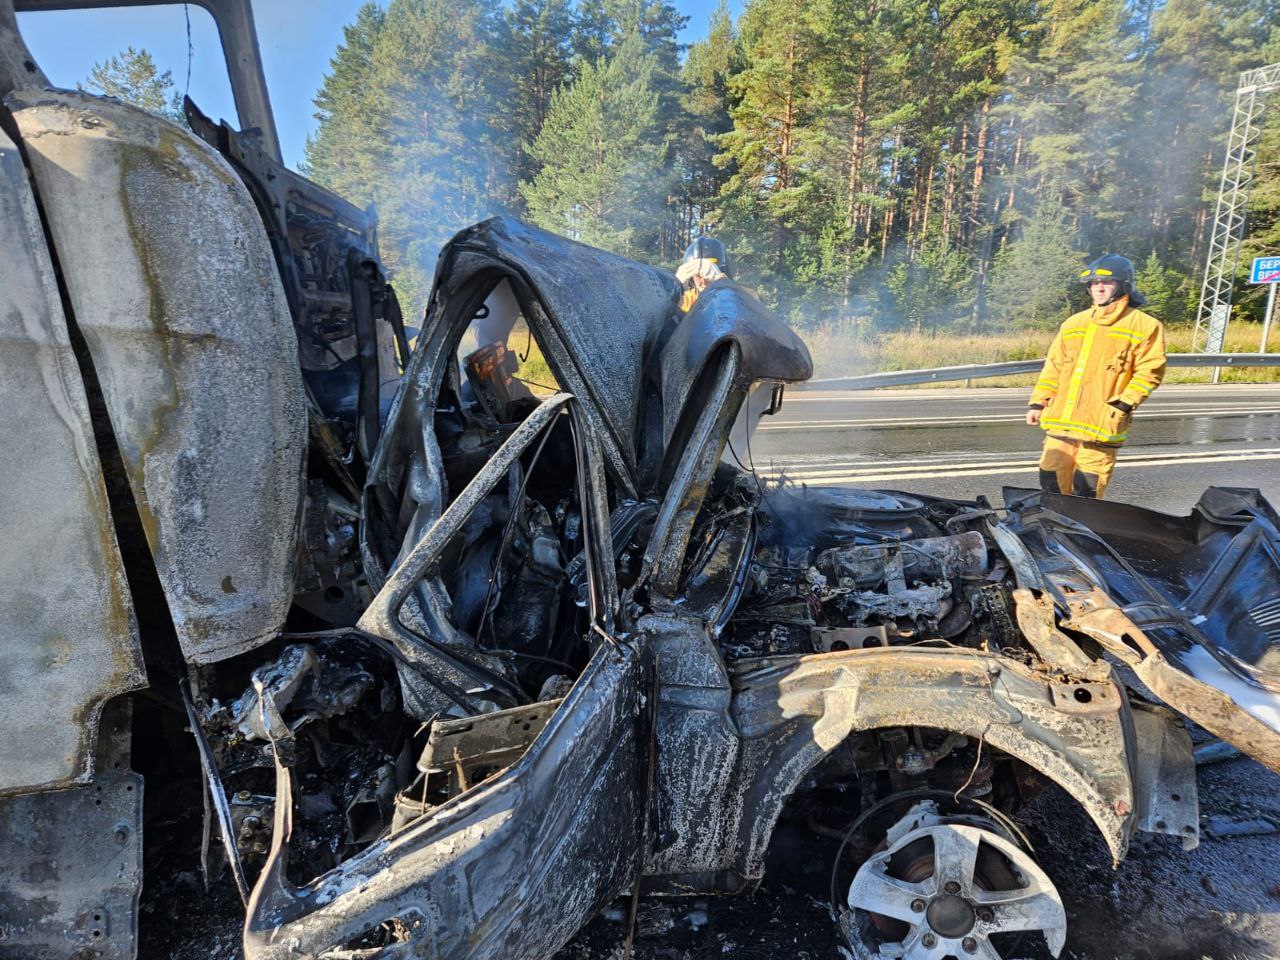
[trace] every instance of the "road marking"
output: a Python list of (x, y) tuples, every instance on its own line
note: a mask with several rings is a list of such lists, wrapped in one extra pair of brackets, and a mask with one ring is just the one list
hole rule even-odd
[[(1143, 410), (1197, 409), (1202, 408), (1213, 409), (1242, 407), (1273, 406), (1280, 402), (1280, 396), (1271, 395), (1245, 398), (1197, 399), (1160, 398), (1156, 400), (1148, 400), (1143, 406)], [(1008, 399), (985, 401), (979, 405), (986, 411), (1015, 412), (1025, 412), (1028, 406), (1025, 402)], [(939, 402), (929, 398), (910, 398), (906, 404), (899, 402), (895, 406), (909, 405), (915, 408), (932, 405), (948, 409), (965, 406), (967, 402), (964, 398), (949, 398), (945, 401)], [(879, 404), (859, 400), (855, 401), (873, 407)], [(838, 400), (822, 401), (833, 405), (843, 402)], [(967, 403), (971, 407), (976, 404)]]
[[(973, 403), (1003, 403), (1024, 401), (1030, 394), (1029, 388), (1018, 387), (1014, 388), (987, 388), (983, 389), (892, 391), (870, 390), (806, 391), (803, 395), (788, 391), (784, 405), (808, 403), (893, 403), (909, 400), (944, 403), (958, 402)], [(1275, 397), (1280, 391), (1280, 384), (1241, 385), (1231, 388), (1227, 396), (1221, 391), (1208, 391), (1192, 385), (1165, 385), (1160, 388), (1152, 403), (1192, 400), (1203, 403), (1216, 403), (1230, 402), (1245, 395), (1252, 397)]]
[[(1038, 457), (1038, 451), (1029, 451), (1022, 456), (1011, 459), (1009, 453), (965, 455), (964, 460), (958, 460), (953, 456), (947, 460), (924, 462), (916, 460), (882, 461), (871, 460), (815, 461), (806, 466), (784, 469), (792, 474), (823, 474), (827, 472), (852, 470), (881, 471), (892, 468), (893, 472), (912, 472), (955, 468), (1013, 466), (1027, 462), (1028, 457)], [(1280, 456), (1280, 447), (1255, 447), (1234, 451), (1218, 449), (1180, 453), (1145, 453), (1121, 454), (1121, 461), (1138, 465), (1145, 463), (1190, 463), (1219, 461), (1222, 457), (1239, 456), (1269, 457)], [(1006, 460), (990, 460), (993, 456), (1006, 458)], [(973, 463), (974, 459), (987, 461), (982, 463)]]
[[(981, 415), (944, 417), (872, 418), (835, 420), (787, 421), (776, 423), (761, 423), (757, 431), (773, 432), (788, 430), (815, 430), (854, 427), (875, 427), (898, 428), (909, 426), (923, 427), (956, 424), (970, 425), (1023, 423), (1025, 417), (1024, 413), (999, 416)], [(1280, 414), (1280, 407), (1252, 408), (1235, 406), (1230, 408), (1140, 413), (1134, 419), (1150, 420), (1186, 419), (1212, 417), (1267, 416)]]
[[(1009, 459), (1012, 455), (1007, 451), (995, 453), (971, 454), (964, 460), (937, 458), (929, 461), (918, 458), (910, 460), (834, 459), (810, 461), (807, 465), (787, 466), (780, 470), (775, 468), (776, 458), (765, 458), (774, 474), (785, 473), (790, 476), (815, 476), (852, 471), (905, 472), (941, 469), (972, 469), (1022, 465), (1039, 455), (1036, 449), (1014, 459)], [(1214, 462), (1219, 458), (1231, 455), (1218, 448), (1208, 450), (1171, 453), (1122, 453), (1121, 462), (1138, 465), (1153, 461)], [(1248, 448), (1235, 451), (1240, 455), (1280, 455), (1280, 448)]]
[[(786, 471), (765, 475), (775, 478), (786, 476), (792, 479), (808, 481), (820, 480), (825, 483), (848, 482), (863, 483), (955, 477), (971, 477), (1038, 472), (1038, 465), (1029, 457), (1017, 466), (990, 464), (967, 466), (959, 465), (949, 468), (936, 469), (924, 467), (877, 473), (874, 469), (866, 471), (810, 473), (800, 476), (797, 472)], [(1280, 450), (1191, 457), (1175, 455), (1167, 457), (1140, 461), (1135, 458), (1120, 458), (1120, 467), (1159, 467), (1222, 462), (1243, 462), (1280, 460)]]

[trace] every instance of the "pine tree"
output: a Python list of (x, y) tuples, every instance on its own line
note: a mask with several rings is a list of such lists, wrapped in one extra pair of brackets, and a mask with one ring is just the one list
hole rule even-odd
[(1185, 277), (1177, 271), (1163, 266), (1156, 251), (1152, 250), (1135, 272), (1135, 286), (1146, 299), (1146, 305), (1142, 308), (1151, 313), (1165, 323), (1182, 323), (1188, 319), (1192, 308), (1190, 285)]
[[(319, 127), (306, 152), (310, 175), (357, 202), (378, 204), (385, 257), (406, 297), (421, 298), (440, 244), (453, 230), (497, 211), (523, 212), (546, 227), (657, 263), (673, 265), (695, 226), (710, 227), (733, 249), (741, 277), (793, 319), (843, 318), (868, 308), (886, 324), (992, 326), (1057, 323), (1080, 292), (1071, 280), (1087, 256), (1111, 249), (1145, 260), (1142, 276), (1173, 323), (1194, 301), (1237, 71), (1280, 60), (1273, 0), (750, 0), (736, 25), (723, 2), (682, 63), (678, 34), (685, 21), (668, 0), (391, 0), (385, 10), (369, 2), (347, 29), (316, 100)], [(1269, 119), (1261, 143), (1245, 256), (1269, 250), (1280, 234), (1280, 136)], [(1236, 296), (1244, 313), (1260, 310), (1252, 287)]]
[(1267, 5), (1253, 0), (1169, 0), (1150, 14), (1148, 52), (1139, 89), (1141, 109), (1133, 119), (1144, 143), (1160, 144), (1157, 150), (1134, 149), (1122, 167), (1132, 191), (1126, 204), (1134, 213), (1129, 223), (1133, 240), (1152, 240), (1165, 262), (1188, 273), (1202, 268), (1207, 198), (1216, 193), (1237, 73), (1270, 62), (1260, 51), (1270, 28)]
[(718, 139), (731, 130), (728, 78), (738, 68), (735, 30), (729, 13), (727, 0), (722, 0), (710, 19), (708, 36), (690, 47), (681, 75), (685, 90), (681, 105), (687, 119), (673, 149), (679, 185), (677, 195), (680, 242), (688, 242), (700, 226), (714, 226), (714, 202), (730, 172), (715, 163)]
[(78, 88), (122, 100), (183, 126), (186, 122), (182, 107), (182, 95), (175, 91), (171, 71), (159, 72), (150, 53), (144, 49), (136, 49), (129, 45), (124, 51), (102, 63), (95, 62), (85, 83)]
[(555, 94), (543, 129), (529, 151), (542, 168), (533, 180), (520, 184), (530, 218), (537, 225), (580, 241), (634, 256), (640, 239), (660, 215), (664, 197), (661, 148), (657, 142), (658, 96), (652, 86), (652, 63), (637, 32), (624, 39), (610, 61), (584, 65), (573, 84)]
[(1059, 203), (1047, 201), (1030, 211), (1017, 235), (996, 256), (992, 277), (989, 310), (997, 329), (1018, 326), (1054, 327), (1084, 303), (1079, 297), (1078, 273), (1088, 257), (1080, 246), (1080, 235), (1073, 225), (1070, 211)]
[(725, 238), (738, 253), (738, 261), (768, 296), (777, 296), (797, 267), (812, 267), (819, 252), (815, 246), (791, 243), (809, 224), (810, 217), (829, 207), (820, 193), (821, 183), (806, 175), (817, 104), (814, 99), (816, 34), (813, 12), (788, 0), (755, 0), (747, 9), (740, 24), (744, 66), (729, 79), (733, 128), (720, 138), (721, 151), (715, 162), (732, 171), (722, 189), (720, 204)]
[(678, 143), (689, 127), (690, 120), (683, 110), (682, 101), (685, 90), (681, 77), (680, 46), (677, 36), (688, 20), (668, 0), (606, 0), (606, 6), (615, 28), (615, 48), (622, 54), (622, 41), (633, 35), (637, 37), (636, 53), (627, 55), (641, 58), (649, 86), (657, 96), (656, 138), (661, 166), (656, 179), (671, 190), (663, 198), (663, 211), (636, 238), (636, 247), (656, 262), (669, 263), (683, 251), (682, 209), (677, 185), (680, 177)]
[(578, 0), (573, 21), (570, 44), (575, 57), (580, 63), (595, 64), (609, 57), (617, 32), (617, 25), (607, 8), (606, 0)]
[(388, 106), (384, 90), (375, 74), (373, 53), (385, 21), (385, 15), (375, 2), (367, 2), (359, 9), (354, 22), (344, 27), (344, 40), (330, 60), (331, 72), (325, 76), (315, 98), (317, 129), (307, 142), (303, 172), (353, 202), (367, 204), (375, 200), (388, 155), (386, 114)]
[(1116, 174), (1122, 157), (1134, 146), (1130, 127), (1124, 119), (1135, 114), (1139, 65), (1134, 57), (1138, 42), (1120, 30), (1125, 18), (1122, 0), (1051, 0), (1044, 12), (1045, 34), (1042, 43), (1028, 55), (1017, 57), (1011, 69), (1014, 93), (1009, 106), (1026, 132), (1027, 165), (1021, 177), (1033, 203), (1065, 208), (1088, 239), (1106, 246), (1125, 218), (1125, 184)]
[(529, 151), (549, 114), (553, 93), (571, 77), (573, 14), (568, 0), (516, 0), (505, 12), (507, 30), (502, 52), (504, 64), (512, 79), (510, 114), (512, 133), (517, 150), (514, 176), (517, 181), (531, 180), (540, 168)]
[(969, 312), (972, 292), (970, 259), (962, 250), (949, 246), (940, 238), (935, 237), (924, 243), (914, 257), (901, 256), (890, 268), (885, 285), (892, 295), (892, 317), (895, 323), (918, 332), (945, 327)]
[(854, 275), (865, 263), (870, 237), (871, 209), (875, 204), (873, 174), (880, 158), (872, 127), (873, 118), (886, 110), (888, 87), (883, 74), (890, 51), (888, 22), (889, 4), (883, 0), (833, 0), (823, 14), (817, 77), (825, 106), (823, 163), (833, 183), (836, 202), (823, 241), (839, 285), (842, 310), (849, 307)]
[(494, 51), (502, 36), (502, 17), (496, 0), (393, 0), (383, 13), (372, 3), (362, 7), (333, 60), (333, 70), (316, 98), (321, 125), (308, 149), (308, 169), (317, 180), (360, 202), (375, 202), (379, 211), (381, 253), (405, 303), (417, 304), (425, 300), (439, 247), (456, 230), (494, 213), (511, 209), (516, 200), (509, 74), (494, 67), (504, 62)]

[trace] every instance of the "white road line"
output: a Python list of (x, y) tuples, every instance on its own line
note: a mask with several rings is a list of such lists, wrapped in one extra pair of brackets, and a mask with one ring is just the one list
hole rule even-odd
[[(954, 451), (947, 454), (917, 457), (899, 460), (884, 460), (866, 457), (785, 457), (785, 468), (790, 472), (806, 472), (853, 468), (882, 469), (896, 467), (930, 468), (957, 465), (956, 454)], [(1018, 462), (1007, 459), (1015, 454), (1007, 450), (998, 452), (967, 453), (964, 459), (976, 467), (987, 463)], [(784, 459), (771, 455), (756, 455), (757, 462), (775, 465)], [(1035, 455), (1032, 448), (1028, 448), (1026, 456)]]
[[(1011, 419), (1021, 421), (1025, 414), (1026, 407), (975, 414), (888, 417), (872, 416), (848, 419), (817, 419), (764, 421), (761, 428), (776, 429), (790, 425), (880, 423), (894, 424), (923, 422), (976, 421), (1004, 422)], [(1151, 418), (1242, 413), (1270, 414), (1280, 412), (1280, 407), (1274, 401), (1224, 406), (1184, 405), (1167, 405), (1154, 409), (1141, 410), (1135, 415), (1139, 418)]]
[[(941, 469), (972, 469), (1022, 465), (1038, 456), (1038, 450), (1030, 450), (1024, 455), (1012, 460), (1010, 452), (971, 454), (963, 460), (937, 458), (932, 461), (902, 460), (836, 459), (813, 461), (806, 465), (784, 467), (780, 470), (776, 468), (776, 458), (768, 458), (770, 469), (776, 474), (784, 472), (793, 477), (814, 476), (859, 470), (878, 472), (910, 472)], [(1170, 453), (1121, 454), (1122, 463), (1139, 465), (1149, 462), (1214, 462), (1230, 453), (1217, 448), (1211, 450)], [(1242, 456), (1280, 454), (1280, 448), (1246, 448), (1234, 452)]]
[[(1280, 403), (1280, 396), (1270, 395), (1245, 398), (1163, 398), (1147, 401), (1142, 408), (1147, 411), (1158, 410), (1200, 408), (1224, 408), (1270, 406)], [(1026, 398), (1002, 398), (980, 401), (979, 405), (988, 410), (1024, 411), (1027, 407)], [(949, 398), (937, 401), (926, 398), (907, 398), (905, 402), (896, 402), (896, 406), (908, 405), (917, 408), (931, 405), (948, 408), (965, 405), (968, 401), (963, 398)], [(837, 400), (821, 401), (833, 405), (842, 402)], [(861, 399), (855, 398), (852, 402), (863, 403)], [(867, 402), (868, 407), (876, 403)]]
[[(863, 426), (901, 427), (906, 425), (919, 426), (929, 426), (955, 424), (977, 425), (982, 424), (1021, 423), (1024, 418), (1024, 414), (1010, 414), (994, 416), (988, 414), (945, 417), (929, 417), (871, 418), (836, 420), (785, 421), (776, 423), (764, 423), (757, 427), (758, 431), (808, 430)], [(1140, 412), (1136, 419), (1147, 420), (1181, 419), (1210, 416), (1258, 416), (1280, 414), (1280, 408), (1272, 406), (1257, 408), (1235, 406), (1213, 409), (1198, 408), (1176, 411)]]
[[(943, 398), (954, 397), (964, 399), (995, 398), (1029, 394), (1030, 386), (962, 388), (940, 388), (932, 386), (917, 386), (905, 388), (798, 390), (788, 387), (785, 402), (814, 402), (826, 399), (863, 398), (876, 400), (907, 396), (927, 398)], [(1191, 383), (1164, 383), (1155, 396), (1170, 399), (1192, 396), (1207, 397), (1238, 396), (1244, 394), (1280, 393), (1280, 383), (1239, 383), (1225, 387)]]
[[(807, 392), (803, 395), (792, 392), (786, 394), (784, 405), (820, 403), (892, 403), (907, 400), (943, 403), (959, 402), (968, 403), (1007, 403), (1024, 401), (1031, 389), (1019, 387), (969, 391), (928, 390), (924, 391), (834, 391), (829, 393)], [(1249, 389), (1235, 389), (1227, 395), (1196, 390), (1171, 391), (1168, 386), (1162, 387), (1148, 403), (1165, 403), (1188, 400), (1204, 403), (1223, 403), (1245, 398), (1256, 399), (1280, 395), (1280, 383)]]
[[(973, 468), (959, 468), (928, 471), (879, 473), (871, 472), (852, 472), (799, 476), (787, 473), (793, 479), (811, 481), (820, 480), (825, 483), (848, 482), (864, 483), (954, 477), (971, 477), (1038, 472), (1038, 467), (1033, 460), (1028, 466), (1024, 460), (1022, 466), (993, 468), (989, 465)], [(1280, 460), (1280, 452), (1221, 456), (1191, 460), (1184, 458), (1153, 460), (1138, 463), (1123, 458), (1120, 462), (1121, 466), (1133, 468), (1174, 466), (1218, 462), (1238, 462)], [(776, 477), (782, 474), (766, 475)]]

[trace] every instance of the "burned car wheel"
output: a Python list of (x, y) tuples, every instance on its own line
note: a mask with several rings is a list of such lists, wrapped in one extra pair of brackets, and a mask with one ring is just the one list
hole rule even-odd
[[(841, 926), (856, 956), (917, 960), (977, 957), (999, 960), (1022, 948), (1022, 934), (1039, 932), (1056, 957), (1065, 943), (1066, 918), (1061, 898), (1049, 877), (1040, 869), (1007, 819), (982, 803), (982, 813), (941, 813), (935, 800), (921, 800), (888, 829), (877, 850), (862, 863), (848, 889)], [(892, 796), (879, 809), (898, 799)]]

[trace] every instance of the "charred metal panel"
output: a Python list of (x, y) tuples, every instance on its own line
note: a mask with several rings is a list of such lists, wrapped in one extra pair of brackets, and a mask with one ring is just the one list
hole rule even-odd
[(23, 86), (48, 86), (48, 79), (35, 62), (18, 30), (12, 0), (0, 0), (0, 98), (6, 95), (13, 89)]
[(1119, 605), (1163, 608), (1159, 618), (1168, 622), (1167, 652), (1193, 666), (1197, 646), (1249, 685), (1280, 694), (1280, 533), (1270, 509), (1238, 492), (1212, 488), (1188, 516), (1175, 517), (1127, 504), (1081, 498), (1046, 496), (1040, 501), (1046, 510), (1026, 517), (1026, 523), (1079, 562)]
[(797, 334), (745, 290), (730, 280), (715, 282), (705, 290), (663, 349), (661, 363), (664, 441), (670, 443), (685, 412), (687, 402), (709, 359), (728, 343), (737, 344), (741, 359), (738, 377), (741, 384), (748, 385), (762, 380), (791, 383), (807, 380), (812, 376), (813, 366), (807, 347)]
[[(394, 955), (457, 960), (489, 960), (549, 956), (632, 880), (641, 828), (645, 739), (641, 693), (647, 671), (643, 654), (630, 646), (602, 644), (581, 678), (524, 757), (501, 774), (463, 794), (298, 890), (286, 880), (288, 810), (278, 807), (272, 853), (251, 897), (244, 935), (245, 960), (294, 960), (344, 945), (389, 920), (398, 919), (403, 944)], [(289, 789), (285, 774), (281, 796)]]
[(0, 551), (0, 769), (0, 793), (83, 784), (92, 772), (93, 745), (104, 701), (146, 685), (134, 614), (93, 437), (88, 402), (70, 341), (42, 229), (22, 160), (13, 142), (0, 133), (0, 388), (0, 433), (6, 444), (0, 460), (0, 525), (6, 545)]
[(687, 430), (682, 430), (680, 441), (668, 452), (678, 455), (644, 555), (645, 569), (653, 571), (655, 592), (665, 605), (675, 605), (679, 577), (694, 522), (704, 501), (736, 411), (733, 392), (741, 362), (740, 351), (731, 343), (720, 353), (720, 362), (708, 368), (703, 379), (708, 381), (706, 389), (692, 416)]
[(105, 712), (94, 777), (85, 786), (0, 799), (0, 957), (24, 960), (64, 960), (69, 957), (99, 960), (133, 960), (137, 950), (137, 908), (142, 885), (142, 834), (143, 778), (129, 769), (131, 713), (127, 699), (116, 702)]
[[(342, 477), (349, 472), (357, 476), (368, 459), (379, 424), (379, 384), (394, 392), (399, 376), (393, 333), (402, 357), (408, 358), (409, 352), (396, 296), (381, 274), (377, 256), (377, 219), (374, 207), (362, 210), (283, 166), (250, 123), (239, 133), (224, 121), (217, 125), (187, 100), (184, 113), (193, 132), (216, 149), (231, 164), (254, 199), (272, 245), (277, 268), (293, 318), (303, 379), (313, 403), (313, 424), (318, 448), (326, 451), (330, 467)], [(359, 438), (358, 460), (347, 456)]]
[(562, 700), (556, 699), (456, 720), (437, 720), (432, 724), (427, 743), (418, 762), (418, 768), (422, 773), (447, 777), (450, 796), (458, 794), (517, 761), (542, 731)]
[(753, 664), (744, 660), (734, 675), (734, 718), (744, 742), (741, 772), (735, 801), (743, 810), (735, 862), (739, 873), (750, 879), (762, 876), (764, 854), (781, 806), (815, 764), (855, 731), (899, 726), (928, 727), (962, 733), (1024, 761), (1061, 786), (1081, 804), (1100, 830), (1117, 863), (1124, 858), (1134, 820), (1134, 789), (1128, 762), (1129, 731), (1124, 697), (1116, 683), (1064, 683), (1053, 681), (1012, 660), (978, 652), (896, 648), (770, 659)]
[[(899, 727), (926, 727), (957, 732), (1015, 757), (1057, 782), (1083, 806), (1100, 830), (1117, 863), (1125, 856), (1135, 816), (1135, 786), (1129, 765), (1132, 732), (1124, 697), (1116, 683), (1055, 681), (1015, 661), (974, 651), (878, 649), (738, 662), (730, 675), (731, 705), (721, 684), (722, 668), (701, 623), (670, 617), (648, 617), (641, 623), (653, 642), (659, 677), (659, 731), (655, 831), (646, 866), (646, 889), (658, 892), (737, 892), (763, 875), (765, 853), (782, 806), (818, 763), (858, 731)], [(1185, 819), (1178, 815), (1178, 833), (1184, 836)]]
[(1190, 737), (1173, 713), (1162, 708), (1136, 703), (1131, 707), (1134, 729), (1134, 771), (1138, 828), (1147, 832), (1160, 833), (1178, 837), (1184, 849), (1192, 849), (1199, 845), (1199, 809), (1196, 776), (1196, 764)]
[[(709, 634), (706, 622), (696, 617), (650, 616), (643, 618), (639, 625), (652, 645), (658, 679), (657, 721), (659, 737), (653, 806), (655, 828), (645, 868), (646, 875), (673, 878), (732, 866), (725, 852), (733, 849), (740, 809), (730, 803), (739, 760), (739, 737), (731, 716), (732, 692), (724, 665)], [(679, 890), (679, 880), (665, 885), (666, 893)]]
[(215, 151), (174, 125), (122, 103), (67, 91), (19, 90), (8, 99), (24, 140), (79, 328), (87, 342), (184, 654), (195, 662), (213, 662), (248, 650), (276, 633), (290, 605), (306, 430), (296, 339), (262, 222), (242, 183)]
[[(1126, 612), (1111, 605), (1110, 599), (1100, 591), (1079, 591), (1068, 601), (1072, 616), (1063, 624), (1094, 639), (1105, 649), (1129, 665), (1142, 683), (1154, 696), (1217, 736), (1229, 742), (1274, 771), (1280, 772), (1280, 732), (1275, 728), (1274, 693), (1248, 688), (1243, 681), (1222, 669), (1205, 680), (1191, 674), (1157, 646), (1153, 639)], [(1205, 653), (1206, 664), (1216, 662)]]

